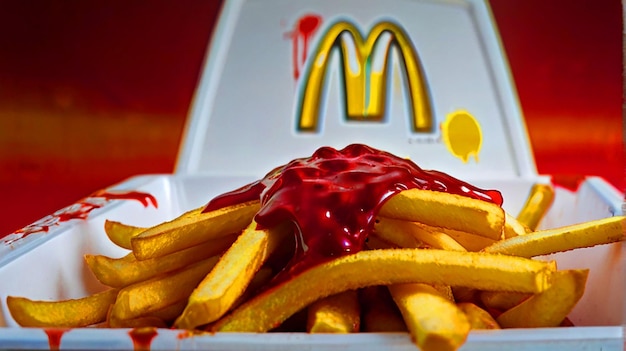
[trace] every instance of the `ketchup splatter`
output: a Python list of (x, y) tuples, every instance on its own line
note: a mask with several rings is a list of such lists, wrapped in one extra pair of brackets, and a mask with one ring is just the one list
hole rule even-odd
[(62, 337), (66, 332), (70, 330), (71, 329), (63, 328), (46, 328), (48, 329), (44, 329), (44, 331), (48, 337), (49, 349), (52, 351), (60, 350), (60, 345)]
[(5, 239), (4, 243), (8, 245), (29, 235), (40, 232), (48, 232), (51, 227), (60, 225), (62, 222), (66, 222), (73, 219), (86, 219), (91, 211), (102, 207), (113, 200), (132, 200), (140, 202), (145, 208), (151, 205), (156, 208), (159, 206), (155, 197), (146, 193), (135, 191), (110, 191), (100, 190), (75, 203), (41, 219), (13, 233), (15, 236), (9, 239)]
[(138, 328), (131, 329), (128, 333), (132, 340), (135, 351), (146, 350), (150, 350), (152, 340), (158, 335), (157, 329), (153, 327), (144, 327)]
[(372, 229), (378, 209), (391, 196), (403, 190), (414, 188), (451, 193), (494, 203), (501, 206), (503, 201), (500, 192), (493, 190), (483, 190), (438, 171), (424, 170), (411, 161), (361, 144), (352, 144), (339, 151), (327, 146), (319, 149), (310, 157), (297, 159), (268, 173), (264, 178), (234, 191), (216, 197), (207, 204), (205, 212), (259, 198), (262, 206), (254, 218), (260, 228), (270, 228), (286, 221), (293, 223), (296, 237), (296, 251), (293, 258), (280, 275), (284, 277), (292, 276), (314, 265), (340, 256), (358, 252), (364, 248), (365, 241)]
[[(301, 17), (296, 23), (292, 31), (285, 33), (285, 37), (292, 39), (292, 43), (293, 51), (292, 55), (294, 71), (294, 79), (297, 80), (300, 74), (300, 68), (303, 66), (308, 54), (308, 48), (310, 40), (320, 26), (322, 19), (319, 15), (313, 14), (308, 14)], [(300, 50), (299, 42), (302, 41), (302, 50)]]

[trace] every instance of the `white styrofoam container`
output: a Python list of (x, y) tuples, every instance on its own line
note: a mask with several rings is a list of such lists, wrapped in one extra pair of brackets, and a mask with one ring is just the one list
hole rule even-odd
[[(285, 0), (226, 0), (208, 55), (206, 65), (192, 107), (175, 175), (139, 175), (105, 190), (110, 191), (142, 191), (155, 197), (159, 206), (144, 206), (137, 201), (90, 198), (81, 200), (82, 204), (97, 204), (84, 220), (59, 221), (59, 214), (75, 211), (80, 203), (63, 209), (23, 229), (33, 234), (13, 233), (0, 240), (0, 349), (48, 349), (51, 345), (44, 329), (18, 327), (6, 308), (6, 296), (13, 295), (52, 300), (81, 297), (104, 289), (87, 270), (82, 257), (87, 253), (120, 257), (127, 252), (109, 242), (102, 228), (106, 218), (138, 226), (155, 225), (203, 204), (216, 195), (255, 180), (279, 164), (308, 155), (322, 145), (341, 147), (357, 141), (410, 158), (425, 169), (438, 169), (481, 187), (501, 189), (505, 199), (504, 208), (513, 215), (519, 211), (533, 182), (548, 182), (550, 177), (537, 175), (516, 95), (488, 5), (479, 0), (309, 1)], [(329, 66), (321, 94), (321, 127), (317, 133), (299, 131), (295, 126), (306, 81), (306, 67), (315, 63), (310, 54), (323, 39), (324, 31), (339, 21), (350, 21), (365, 35), (372, 26), (384, 20), (402, 26), (415, 49), (424, 72), (434, 128), (427, 132), (412, 132), (408, 127), (403, 74), (400, 50), (390, 50), (390, 83), (386, 93), (389, 103), (383, 123), (345, 121), (343, 114), (344, 102), (340, 56), (337, 49), (328, 52)], [(582, 267), (591, 269), (586, 294), (569, 317), (577, 327), (486, 331), (472, 331), (462, 350), (591, 350), (622, 350), (624, 345), (626, 256), (623, 243), (619, 243), (553, 255), (560, 268)], [(251, 349), (398, 350), (415, 350), (407, 334), (312, 335), (300, 333), (238, 334), (223, 333), (180, 338), (180, 331), (162, 329), (151, 343), (151, 349)], [(540, 226), (547, 228), (622, 214), (622, 194), (599, 177), (588, 177), (576, 192), (557, 187), (555, 203)], [(449, 113), (461, 109), (471, 112), (483, 130), (479, 160), (462, 161), (446, 148), (440, 126)], [(129, 349), (134, 347), (127, 330), (84, 328), (63, 332), (60, 349)], [(320, 18), (319, 29), (308, 38), (309, 60), (298, 62), (305, 39), (294, 35), (292, 30), (306, 15)], [(294, 64), (302, 70), (298, 80), (294, 76)], [(382, 57), (373, 53), (374, 63)]]

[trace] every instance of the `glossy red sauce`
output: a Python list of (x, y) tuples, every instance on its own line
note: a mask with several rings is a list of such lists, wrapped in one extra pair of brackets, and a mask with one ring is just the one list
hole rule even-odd
[(361, 144), (352, 144), (341, 150), (325, 147), (318, 149), (311, 157), (296, 159), (285, 165), (275, 169), (261, 180), (215, 198), (207, 204), (204, 212), (260, 198), (261, 208), (254, 218), (260, 228), (270, 228), (286, 221), (293, 223), (296, 237), (296, 251), (293, 258), (281, 275), (284, 279), (314, 265), (336, 257), (361, 251), (372, 229), (378, 209), (391, 196), (403, 190), (416, 188), (451, 193), (494, 203), (501, 206), (503, 200), (500, 192), (493, 190), (483, 190), (438, 171), (424, 170), (411, 161)]
[(69, 221), (73, 219), (86, 219), (91, 211), (102, 207), (113, 200), (132, 200), (140, 202), (145, 207), (153, 206), (157, 209), (158, 205), (156, 198), (150, 194), (136, 191), (110, 191), (100, 190), (77, 202), (37, 221), (15, 232), (13, 237), (5, 239), (4, 243), (8, 245), (31, 234), (42, 232), (48, 232), (51, 227), (60, 225), (61, 223)]
[(136, 351), (150, 350), (151, 345), (152, 341), (158, 334), (157, 329), (153, 327), (144, 327), (142, 328), (137, 328), (131, 329), (128, 333), (133, 343), (134, 349)]
[(49, 349), (52, 351), (60, 350), (60, 346), (61, 340), (63, 336), (66, 332), (70, 330), (71, 329), (63, 328), (45, 328), (44, 331), (48, 337)]

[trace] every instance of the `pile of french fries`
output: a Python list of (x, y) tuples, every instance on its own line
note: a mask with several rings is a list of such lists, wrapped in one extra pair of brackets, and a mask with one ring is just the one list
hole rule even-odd
[(107, 220), (104, 230), (112, 242), (130, 251), (125, 257), (115, 258), (98, 255), (85, 255), (86, 263), (98, 280), (111, 289), (79, 299), (59, 301), (37, 301), (22, 297), (8, 296), (7, 303), (13, 318), (23, 327), (79, 327), (94, 326), (118, 328), (155, 327), (188, 329), (200, 332), (253, 332), (286, 331), (318, 333), (341, 333), (407, 331), (421, 350), (454, 350), (463, 345), (471, 329), (550, 327), (568, 324), (566, 317), (584, 293), (588, 270), (557, 270), (555, 262), (533, 258), (552, 253), (624, 240), (624, 217), (615, 217), (549, 230), (535, 230), (550, 205), (554, 194), (550, 185), (536, 184), (521, 212), (514, 217), (495, 204), (447, 193), (414, 189), (402, 191), (388, 199), (379, 210), (373, 232), (369, 234), (366, 250), (321, 263), (277, 284), (270, 283), (293, 252), (291, 226), (285, 225), (260, 230), (253, 219), (260, 208), (259, 200), (242, 203), (203, 213), (203, 207), (186, 213), (171, 221), (147, 229)]

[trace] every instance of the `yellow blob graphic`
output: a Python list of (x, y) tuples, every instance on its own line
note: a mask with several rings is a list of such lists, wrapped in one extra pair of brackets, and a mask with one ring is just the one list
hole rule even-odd
[(482, 145), (482, 132), (479, 124), (475, 118), (468, 111), (460, 110), (451, 113), (446, 116), (446, 120), (441, 125), (442, 138), (450, 153), (459, 158), (466, 164), (469, 160), (472, 155), (478, 163), (478, 154)]

